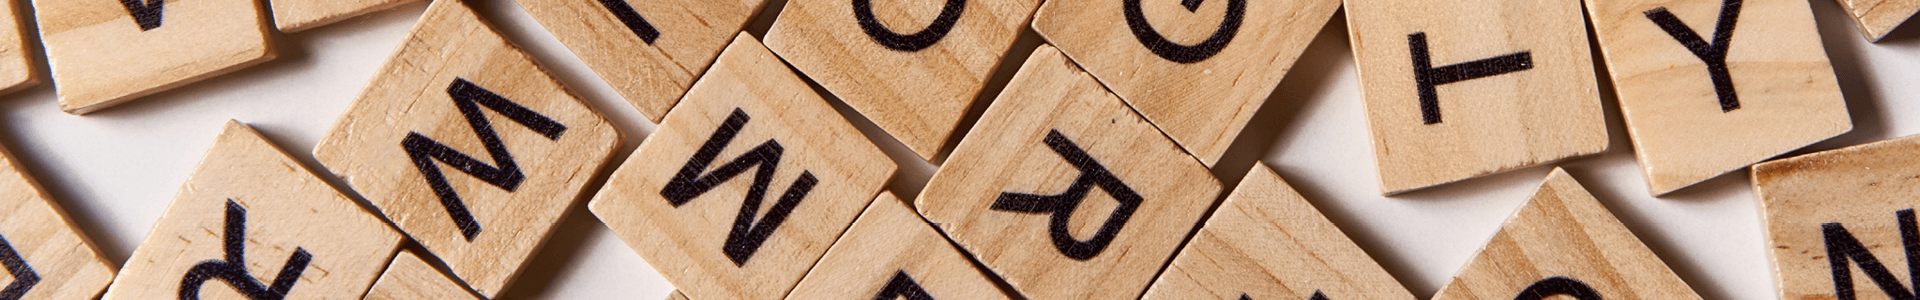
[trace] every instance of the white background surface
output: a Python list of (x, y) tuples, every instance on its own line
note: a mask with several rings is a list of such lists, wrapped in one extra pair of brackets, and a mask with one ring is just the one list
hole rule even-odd
[[(67, 210), (114, 264), (125, 263), (229, 118), (249, 123), (318, 171), (310, 150), (401, 40), (426, 5), (418, 3), (298, 34), (278, 36), (279, 60), (84, 116), (71, 116), (58, 111), (50, 84), (0, 97), (0, 140)], [(1549, 167), (1536, 167), (1387, 198), (1379, 195), (1359, 90), (1342, 12), (1323, 30), (1214, 172), (1229, 186), (1234, 186), (1257, 159), (1271, 165), (1414, 293), (1425, 299), (1441, 288), (1547, 174)], [(1605, 154), (1561, 163), (1685, 280), (1708, 299), (1767, 299), (1775, 296), (1759, 213), (1744, 170), (1659, 198), (1650, 197), (1635, 162), (1602, 64), (1600, 79), (1613, 147)], [(1867, 44), (1832, 0), (1810, 0), (1854, 120), (1854, 131), (1795, 153), (1804, 153), (1920, 133), (1920, 30), (1905, 28), (1880, 44)], [(673, 288), (579, 204), (503, 299), (660, 299)], [(621, 162), (654, 128), (521, 9), (509, 0), (472, 0), (470, 4), (621, 129), (627, 139), (612, 161)], [(902, 166), (889, 187), (910, 201), (935, 169), (836, 100), (830, 100)], [(1001, 85), (1041, 39), (1025, 32), (992, 84)], [(747, 31), (761, 37), (785, 1), (773, 0)], [(1901, 258), (1882, 257), (1897, 269)], [(971, 120), (985, 106), (975, 106)]]

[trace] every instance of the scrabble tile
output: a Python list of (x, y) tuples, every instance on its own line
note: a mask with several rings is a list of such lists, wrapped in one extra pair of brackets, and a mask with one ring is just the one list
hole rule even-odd
[(789, 1), (766, 36), (766, 45), (789, 63), (867, 117), (922, 158), (931, 161), (937, 156), (1003, 59), (1041, 1), (1037, 0), (975, 0), (923, 1), (885, 0), (803, 0)]
[(889, 192), (884, 192), (871, 203), (851, 227), (799, 284), (786, 299), (894, 299), (902, 297), (909, 299), (1010, 299), (943, 236), (902, 201)]
[(391, 8), (413, 2), (417, 0), (265, 0), (270, 2), (276, 26), (280, 31), (291, 33), (331, 24), (348, 18)]
[(608, 162), (621, 137), (612, 126), (545, 73), (531, 57), (498, 34), (459, 0), (433, 1), (409, 37), (314, 150), (315, 158), (343, 179), (425, 249), (448, 264), (453, 274), (484, 296), (498, 295), (518, 274), (573, 204), (584, 198), (583, 189)]
[(675, 290), (668, 295), (667, 300), (688, 300), (686, 296), (677, 290)]
[(1847, 132), (1853, 127), (1831, 66), (1824, 51), (1807, 1), (1781, 0), (1610, 0), (1586, 2), (1598, 43), (1604, 55), (1634, 147), (1634, 151), (1653, 195), (1662, 195)]
[(517, 0), (531, 16), (571, 50), (617, 92), (652, 122), (658, 123), (709, 67), (720, 52), (762, 8), (765, 0)]
[(198, 0), (194, 1), (134, 0), (33, 0), (33, 6), (59, 100), (59, 109), (74, 114), (84, 114), (137, 98), (167, 90), (271, 60), (276, 56), (268, 35), (268, 25), (259, 0)]
[(1218, 161), (1318, 32), (1341, 5), (1339, 0), (1250, 1), (1240, 0), (1124, 0), (1054, 0), (1042, 5), (1033, 22), (1034, 29), (1190, 153), (1209, 166)]
[(1491, 0), (1423, 1), (1351, 0), (1346, 2), (1356, 62), (1360, 76), (1382, 192), (1389, 195), (1606, 151), (1609, 140), (1579, 2), (1548, 0)]
[(363, 297), (393, 255), (403, 236), (343, 195), (246, 125), (230, 121), (211, 149), (106, 292), (104, 300), (164, 298), (203, 299), (349, 299)]
[(1137, 299), (1216, 200), (1222, 186), (1204, 165), (1183, 151), (1054, 47), (1042, 46), (1036, 50), (920, 194), (916, 206), (926, 218), (1022, 294), (1033, 299)]
[(411, 251), (401, 251), (368, 293), (364, 299), (374, 300), (443, 299), (466, 299), (477, 300), (484, 299), (474, 295), (456, 281), (429, 265)]
[(1324, 216), (1264, 164), (1257, 164), (1149, 289), (1144, 299), (1152, 300), (1165, 299), (1371, 299), (1414, 300), (1414, 296)]
[(0, 0), (0, 27), (0, 94), (9, 93), (36, 85), (40, 82), (37, 75), (38, 61), (34, 57), (33, 49), (28, 43), (25, 38), (23, 23), (26, 16), (21, 9), (20, 2), (25, 0)]
[(1433, 299), (1437, 300), (1514, 299), (1538, 300), (1543, 299), (1702, 299), (1691, 288), (1575, 180), (1562, 169), (1556, 168), (1529, 200), (1513, 214), (1493, 237)]
[(1853, 18), (1862, 34), (1869, 41), (1878, 42), (1894, 29), (1920, 11), (1920, 1), (1910, 0), (1836, 0)]
[(5, 268), (0, 275), (0, 299), (91, 299), (99, 295), (113, 279), (116, 266), (99, 254), (87, 236), (83, 235), (62, 210), (15, 162), (11, 155), (0, 148), (0, 266)]
[(649, 138), (613, 174), (588, 206), (607, 226), (679, 290), (694, 299), (779, 299), (787, 295), (880, 191), (898, 167), (756, 39), (741, 33)]
[(1920, 136), (1910, 136), (1758, 164), (1751, 169), (1753, 190), (1762, 210), (1780, 299), (1900, 299), (1911, 296), (1916, 287), (1906, 280), (1895, 278), (1920, 269), (1920, 227), (1916, 227), (1915, 208), (1920, 206), (1920, 184), (1913, 181), (1920, 173)]

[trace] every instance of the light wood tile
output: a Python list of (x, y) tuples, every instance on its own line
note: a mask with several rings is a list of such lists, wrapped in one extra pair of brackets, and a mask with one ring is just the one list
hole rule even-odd
[(1392, 1), (1388, 0), (1347, 0), (1348, 22), (1364, 95), (1382, 192), (1389, 195), (1606, 151), (1609, 141), (1579, 3), (1571, 1), (1533, 0)]
[(889, 192), (883, 192), (861, 215), (787, 298), (793, 300), (816, 299), (953, 299), (1010, 299), (962, 253), (904, 202)]
[(484, 296), (498, 295), (518, 274), (572, 205), (585, 197), (586, 184), (605, 166), (621, 139), (614, 128), (549, 76), (531, 57), (498, 34), (459, 0), (434, 1), (401, 47), (313, 152), (319, 161), (344, 179), (406, 233), (448, 264), (452, 272)]
[(1260, 163), (1253, 167), (1240, 184), (1148, 290), (1144, 299), (1287, 299), (1377, 299), (1414, 300), (1414, 296), (1307, 201), (1264, 164)]
[(24, 0), (0, 0), (0, 94), (6, 94), (40, 84), (38, 61), (34, 56), (35, 48), (26, 41), (26, 30), (23, 23), (28, 21), (23, 9)]
[(1056, 0), (1043, 4), (1032, 27), (1194, 156), (1210, 166), (1218, 161), (1318, 32), (1342, 3), (1336, 0), (1253, 1), (1235, 0), (1189, 1), (1160, 0)]
[(246, 125), (230, 121), (202, 162), (197, 167), (142, 244), (137, 248), (103, 298), (108, 300), (135, 299), (205, 299), (351, 299), (363, 296), (394, 254), (403, 236), (343, 195)]
[[(1653, 195), (1663, 195), (1851, 130), (1851, 121), (1813, 19), (1808, 1), (1780, 0), (1606, 0), (1586, 3), (1613, 81), (1635, 153)], [(1661, 23), (1668, 24), (1699, 51), (1672, 35)]]
[(658, 123), (708, 68), (720, 52), (764, 6), (766, 0), (518, 0), (530, 15), (571, 50), (617, 92), (652, 122)]
[(277, 28), (283, 32), (292, 33), (327, 25), (349, 18), (391, 8), (418, 0), (264, 0), (269, 2)]
[(1550, 299), (1557, 295), (1566, 295), (1560, 299), (1702, 299), (1690, 287), (1574, 179), (1562, 169), (1556, 168), (1533, 196), (1514, 213), (1494, 236), (1436, 296), (1434, 300)]
[(789, 1), (766, 36), (766, 45), (798, 69), (930, 162), (937, 156), (1005, 56), (1041, 1), (1037, 0), (956, 0), (946, 1), (896, 0), (802, 0)]
[(1127, 299), (1139, 297), (1216, 200), (1222, 187), (1203, 164), (1187, 154), (1052, 46), (1037, 49), (921, 193), (916, 205), (922, 214), (1022, 294), (1033, 299)]
[(1905, 277), (1920, 268), (1920, 231), (1916, 226), (1914, 209), (1920, 206), (1920, 168), (1920, 136), (1910, 136), (1758, 164), (1752, 170), (1754, 192), (1762, 208), (1780, 299), (1902, 299), (1901, 295), (1911, 296), (1915, 288)]
[(1920, 1), (1912, 0), (1836, 0), (1853, 18), (1858, 28), (1866, 39), (1872, 42), (1877, 42), (1883, 39), (1893, 30), (1920, 11)]
[(694, 299), (782, 299), (841, 235), (893, 175), (897, 166), (758, 41), (741, 33), (666, 119), (614, 174), (590, 204), (591, 211), (683, 293)]
[(688, 298), (677, 290), (675, 290), (668, 295), (667, 300), (688, 300)]
[(90, 239), (77, 228), (63, 211), (16, 162), (12, 155), (0, 148), (0, 267), (4, 267), (0, 274), (0, 298), (15, 299), (90, 299), (99, 295), (114, 278), (116, 266), (99, 254)]
[(484, 299), (474, 295), (456, 281), (428, 264), (411, 251), (400, 251), (380, 278), (373, 286), (364, 299), (369, 300), (451, 299), (466, 299), (477, 300)]
[(259, 0), (196, 0), (192, 1), (134, 0), (33, 0), (33, 5), (58, 95), (60, 109), (73, 114), (83, 114), (271, 60), (276, 55), (268, 36), (268, 24)]

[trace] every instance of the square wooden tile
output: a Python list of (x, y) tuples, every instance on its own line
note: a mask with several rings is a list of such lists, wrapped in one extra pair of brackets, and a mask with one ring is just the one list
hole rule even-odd
[(1313, 299), (1379, 299), (1414, 300), (1414, 296), (1338, 228), (1263, 163), (1255, 166), (1148, 290), (1144, 299)]
[(1572, 177), (1557, 167), (1528, 201), (1513, 214), (1493, 237), (1433, 299), (1437, 300), (1550, 299), (1702, 299), (1694, 291)]
[(1341, 4), (1338, 0), (1251, 1), (1239, 0), (1124, 0), (1054, 0), (1042, 5), (1033, 22), (1034, 29), (1180, 145), (1209, 166), (1217, 162), (1269, 96), (1292, 65)]
[(1579, 2), (1548, 0), (1482, 0), (1434, 1), (1347, 0), (1348, 23), (1362, 86), (1382, 192), (1389, 195), (1606, 151), (1609, 140)]
[(865, 0), (790, 0), (766, 36), (766, 45), (796, 68), (868, 118), (927, 161), (934, 160), (999, 65), (1041, 1), (1037, 0), (953, 0), (949, 1)]
[(84, 114), (124, 102), (251, 66), (275, 58), (275, 53), (268, 36), (269, 25), (259, 0), (198, 0), (194, 1), (134, 0), (33, 0), (33, 6), (55, 84), (61, 110), (75, 114)]
[(694, 299), (779, 299), (785, 297), (869, 203), (899, 168), (758, 41), (742, 33), (719, 57), (710, 71), (690, 90), (682, 102), (612, 176), (590, 204), (591, 211), (680, 291)]
[(517, 0), (531, 16), (571, 50), (617, 92), (652, 122), (658, 123), (708, 68), (720, 52), (763, 7), (764, 0)]
[(1616, 90), (1635, 153), (1653, 195), (1662, 195), (1850, 131), (1852, 125), (1833, 71), (1821, 43), (1808, 2), (1789, 0), (1611, 0), (1587, 2), (1587, 7)]
[(884, 192), (872, 202), (855, 222), (786, 299), (897, 299), (1010, 299), (980, 270), (933, 227), (903, 201), (890, 192)]
[(291, 33), (331, 24), (349, 18), (391, 8), (418, 0), (264, 0), (269, 2), (277, 28), (283, 32)]
[(685, 295), (681, 293), (677, 290), (675, 290), (668, 295), (667, 300), (688, 300)]
[(1858, 28), (1866, 39), (1872, 42), (1878, 42), (1893, 30), (1920, 11), (1920, 0), (1836, 0), (1853, 18)]
[(348, 299), (363, 297), (395, 252), (403, 236), (342, 194), (248, 126), (231, 121), (139, 247), (104, 296), (106, 300), (164, 298), (197, 299)]
[(23, 11), (23, 0), (0, 0), (0, 94), (9, 93), (37, 85), (40, 81), (38, 73), (38, 61), (34, 56), (35, 48), (26, 42), (26, 32), (23, 23), (28, 21)]
[(920, 194), (916, 205), (923, 215), (1023, 295), (1035, 299), (1129, 299), (1138, 297), (1202, 219), (1222, 189), (1205, 165), (1187, 154), (1055, 48), (1042, 46), (1036, 50)]
[(621, 138), (614, 128), (549, 76), (530, 56), (503, 38), (459, 0), (442, 0), (433, 2), (404, 43), (313, 151), (317, 160), (344, 179), (406, 233), (448, 264), (454, 274), (484, 296), (498, 295), (520, 271), (573, 204), (584, 198), (585, 185), (604, 167)]
[(116, 266), (99, 254), (90, 239), (77, 228), (58, 205), (15, 163), (15, 158), (0, 148), (0, 266), (5, 268), (0, 275), (0, 298), (15, 299), (91, 299), (99, 295), (114, 278)]
[(1780, 299), (1902, 299), (1901, 295), (1911, 295), (1916, 287), (1904, 278), (1920, 267), (1920, 229), (1916, 228), (1915, 208), (1920, 207), (1920, 176), (1920, 135), (1894, 139), (1758, 164), (1752, 169), (1753, 189), (1762, 209)]
[(381, 277), (363, 299), (368, 300), (454, 299), (464, 299), (477, 300), (484, 299), (474, 295), (456, 281), (428, 264), (411, 251), (400, 251)]

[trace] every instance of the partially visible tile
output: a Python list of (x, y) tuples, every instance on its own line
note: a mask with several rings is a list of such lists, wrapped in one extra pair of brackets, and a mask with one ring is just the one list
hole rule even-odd
[(1034, 299), (1132, 299), (1140, 296), (1217, 199), (1222, 187), (1205, 166), (1183, 150), (1053, 47), (1043, 45), (1036, 50), (920, 194), (916, 206), (923, 215), (1023, 295)]
[(434, 0), (407, 39), (313, 151), (316, 159), (342, 178), (402, 230), (449, 266), (454, 274), (483, 296), (497, 295), (516, 278), (568, 210), (585, 197), (586, 184), (606, 166), (621, 138), (615, 128), (551, 77), (530, 56), (504, 38), (460, 0)]
[(790, 0), (766, 36), (766, 45), (800, 71), (871, 120), (925, 160), (934, 160), (986, 84), (1039, 4), (1040, 0), (953, 0), (949, 1), (865, 0)]
[(22, 9), (22, 0), (0, 0), (0, 94), (10, 93), (40, 84), (38, 72), (38, 61), (34, 57), (34, 49), (26, 40), (26, 29), (23, 25), (27, 18)]
[(231, 121), (193, 173), (103, 297), (107, 300), (160, 298), (203, 299), (350, 299), (363, 297), (395, 252), (403, 237), (383, 221), (360, 207), (246, 125)]
[(1556, 168), (1528, 201), (1524, 203), (1490, 240), (1433, 299), (1440, 300), (1548, 299), (1560, 294), (1565, 299), (1702, 299), (1685, 282), (1564, 170)]
[(1653, 195), (1663, 195), (1850, 131), (1852, 123), (1833, 70), (1824, 49), (1808, 0), (1588, 0), (1585, 5), (1612, 78), (1635, 154)]
[(411, 251), (401, 251), (363, 299), (370, 300), (449, 299), (465, 299), (478, 300), (483, 299), (473, 294), (456, 281), (432, 267)]
[(334, 23), (349, 18), (391, 8), (418, 0), (265, 0), (270, 2), (276, 26), (282, 32), (293, 33)]
[(519, 4), (537, 21), (572, 51), (618, 93), (652, 122), (660, 122), (729, 43), (762, 8), (767, 0), (518, 0)]
[(1009, 299), (990, 279), (933, 227), (891, 192), (884, 192), (864, 210), (858, 219), (786, 298), (794, 300), (817, 299), (894, 299), (902, 297), (909, 299)]
[(608, 227), (679, 290), (694, 299), (781, 299), (787, 295), (870, 203), (897, 169), (895, 163), (753, 37), (743, 33), (721, 54), (714, 65), (656, 130), (614, 173), (588, 206)]
[(72, 222), (63, 211), (16, 162), (12, 155), (0, 148), (0, 267), (4, 267), (4, 273), (0, 273), (0, 283), (6, 283), (0, 292), (0, 298), (15, 299), (91, 299), (101, 294), (114, 277), (116, 266), (99, 254), (89, 239)]
[(667, 300), (688, 300), (688, 298), (677, 290), (675, 290), (668, 295)]
[(1871, 42), (1877, 42), (1884, 38), (1893, 30), (1920, 11), (1920, 1), (1912, 0), (1836, 0), (1853, 18), (1858, 28), (1864, 37)]
[(272, 60), (275, 53), (269, 40), (267, 19), (259, 0), (120, 0), (33, 0), (33, 6), (55, 84), (61, 110), (74, 114), (83, 114)]
[(1338, 228), (1263, 163), (1257, 163), (1148, 291), (1144, 299), (1154, 300), (1163, 299), (1358, 299), (1413, 300), (1414, 296)]
[(1911, 296), (1916, 286), (1900, 278), (1920, 269), (1920, 227), (1916, 226), (1915, 208), (1920, 206), (1920, 136), (1909, 136), (1758, 164), (1752, 170), (1753, 190), (1762, 210), (1780, 299), (1900, 299)]

